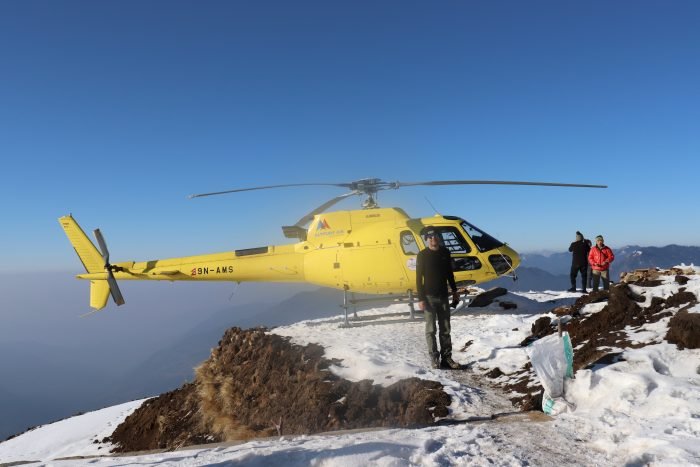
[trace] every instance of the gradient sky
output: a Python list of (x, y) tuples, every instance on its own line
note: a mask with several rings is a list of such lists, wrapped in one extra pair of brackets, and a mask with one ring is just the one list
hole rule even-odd
[[(416, 2), (404, 1), (340, 2), (0, 1), (0, 206), (4, 215), (0, 232), (0, 271), (82, 270), (56, 219), (71, 212), (87, 232), (100, 226), (110, 247), (113, 261), (154, 259), (285, 243), (280, 229), (343, 190), (326, 187), (285, 189), (189, 200), (187, 194), (280, 183), (341, 182), (368, 177), (406, 181), (458, 179), (493, 179), (608, 184), (609, 190), (484, 186), (413, 188), (381, 193), (382, 206), (401, 206), (416, 218), (434, 213), (426, 198), (442, 213), (462, 216), (520, 251), (565, 250), (578, 229), (590, 237), (602, 233), (611, 247), (630, 245), (700, 244), (700, 218), (689, 210), (697, 197), (700, 145), (700, 5), (697, 1)], [(360, 206), (353, 197), (338, 206), (348, 209)]]

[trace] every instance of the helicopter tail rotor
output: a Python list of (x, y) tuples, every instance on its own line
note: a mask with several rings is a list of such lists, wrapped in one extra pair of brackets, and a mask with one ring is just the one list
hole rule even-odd
[(104, 262), (104, 269), (107, 273), (107, 283), (109, 287), (109, 291), (116, 305), (123, 305), (125, 302), (113, 273), (122, 269), (118, 266), (114, 266), (109, 263), (109, 252), (104, 238), (99, 229), (95, 229), (94, 234), (99, 246)]
[(107, 279), (91, 279), (90, 294), (90, 306), (98, 311), (105, 307), (110, 294), (117, 306), (125, 303), (114, 276), (114, 272), (122, 269), (109, 263), (109, 253), (104, 238), (99, 230), (95, 230), (95, 237), (101, 250), (100, 252), (72, 216), (68, 215), (58, 219), (60, 224), (88, 274), (97, 274), (107, 271)]

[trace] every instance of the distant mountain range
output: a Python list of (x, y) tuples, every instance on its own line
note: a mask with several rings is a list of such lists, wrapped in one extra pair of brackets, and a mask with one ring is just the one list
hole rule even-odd
[[(547, 254), (521, 254), (521, 266), (517, 271), (518, 281), (507, 278), (502, 278), (489, 283), (489, 287), (498, 286), (515, 291), (542, 290), (559, 290), (569, 287), (569, 275), (571, 263), (571, 253), (567, 252)], [(669, 245), (662, 247), (642, 247), (634, 245), (613, 250), (616, 258), (611, 267), (611, 278), (617, 281), (621, 272), (631, 271), (635, 269), (659, 267), (667, 268), (682, 264), (700, 264), (700, 247), (694, 246)]]
[(502, 287), (511, 291), (532, 291), (555, 290), (564, 290), (570, 288), (568, 274), (552, 274), (539, 268), (534, 268), (522, 266), (517, 269), (517, 280), (507, 277), (503, 277), (480, 286), (487, 289), (494, 287)]

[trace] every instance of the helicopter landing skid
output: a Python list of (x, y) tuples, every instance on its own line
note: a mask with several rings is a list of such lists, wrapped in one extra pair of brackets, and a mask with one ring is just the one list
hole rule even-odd
[[(420, 302), (410, 289), (405, 295), (389, 295), (375, 296), (363, 298), (356, 298), (354, 293), (344, 289), (343, 304), (339, 306), (344, 309), (344, 319), (340, 326), (344, 328), (347, 327), (364, 326), (372, 324), (387, 324), (401, 322), (408, 322), (422, 320), (423, 316), (422, 310), (415, 310), (415, 303)], [(388, 303), (392, 304), (403, 303), (407, 304), (409, 308), (408, 313), (404, 312), (396, 312), (377, 315), (359, 317), (357, 313), (357, 306), (363, 304), (369, 303)], [(476, 291), (468, 290), (460, 294), (460, 301), (455, 305), (451, 305), (451, 314), (463, 311), (468, 308), (471, 301), (482, 291)], [(354, 314), (352, 318), (347, 317), (350, 311)], [(384, 320), (379, 321), (380, 318), (390, 318)]]
[[(344, 311), (344, 320), (340, 327), (353, 327), (353, 325), (348, 317), (348, 313), (351, 309), (353, 316), (352, 321), (359, 321), (365, 319), (358, 317), (357, 310), (358, 305), (373, 303), (404, 303), (408, 304), (410, 313), (409, 314), (408, 321), (417, 320), (416, 313), (414, 304), (418, 301), (410, 290), (406, 295), (386, 295), (357, 298), (354, 292), (350, 292), (345, 288), (343, 298), (343, 303), (341, 307)], [(398, 313), (390, 313), (386, 315), (395, 315)], [(406, 321), (404, 318), (399, 321)]]

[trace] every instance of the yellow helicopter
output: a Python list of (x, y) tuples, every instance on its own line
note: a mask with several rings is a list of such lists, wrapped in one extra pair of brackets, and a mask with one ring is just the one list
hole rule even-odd
[[(221, 281), (303, 282), (342, 290), (348, 292), (412, 296), (415, 289), (416, 254), (426, 246), (422, 234), (428, 226), (438, 231), (443, 245), (451, 252), (456, 285), (462, 288), (512, 274), (521, 262), (518, 253), (508, 246), (460, 217), (439, 215), (423, 218), (412, 218), (400, 208), (380, 208), (377, 203), (378, 191), (410, 186), (471, 185), (518, 185), (564, 187), (607, 188), (603, 185), (509, 181), (487, 181), (465, 180), (415, 182), (387, 182), (372, 177), (347, 183), (305, 183), (264, 186), (190, 195), (194, 198), (246, 191), (305, 186), (336, 186), (350, 190), (326, 202), (290, 226), (282, 226), (284, 237), (298, 239), (294, 244), (264, 246), (204, 255), (136, 262), (130, 261), (111, 264), (106, 243), (99, 229), (94, 231), (99, 251), (71, 215), (58, 219), (87, 272), (75, 277), (90, 281), (90, 306), (97, 310), (105, 308), (110, 294), (117, 305), (125, 304), (116, 280)], [(365, 195), (361, 209), (323, 213), (329, 208), (345, 198)]]

